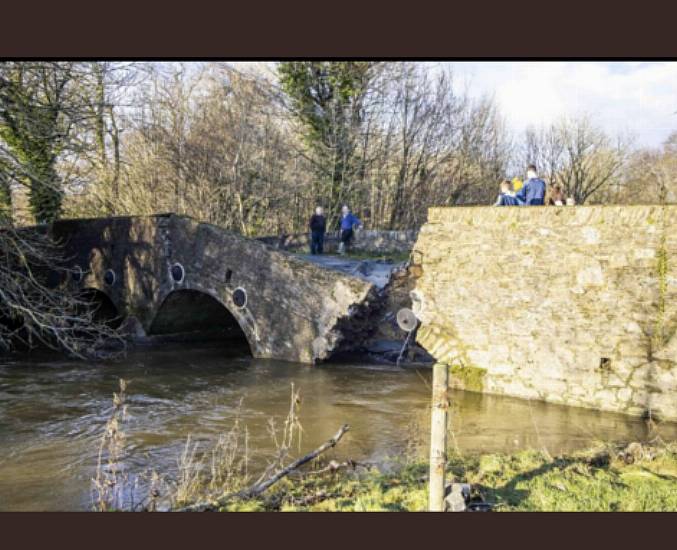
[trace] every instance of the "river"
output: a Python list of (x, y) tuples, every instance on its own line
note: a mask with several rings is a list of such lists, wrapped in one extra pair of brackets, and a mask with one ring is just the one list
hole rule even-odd
[[(125, 469), (137, 473), (149, 468), (172, 474), (187, 438), (207, 444), (229, 429), (242, 399), (240, 414), (248, 430), (253, 464), (273, 447), (267, 426), (270, 417), (282, 422), (288, 410), (292, 382), (301, 391), (300, 420), (303, 427), (302, 452), (313, 448), (334, 434), (340, 425), (349, 422), (351, 429), (331, 456), (386, 464), (419, 438), (424, 449), (427, 435), (430, 370), (366, 364), (329, 364), (313, 367), (232, 355), (216, 344), (185, 344), (133, 350), (122, 360), (99, 362), (72, 361), (43, 354), (0, 357), (0, 510), (91, 510), (91, 480), (95, 473), (100, 436), (113, 406), (111, 400), (120, 378), (128, 379)], [(458, 391), (452, 393), (452, 443), (465, 454), (545, 447), (552, 454), (584, 447), (596, 440), (641, 440), (646, 434), (645, 422), (621, 415)], [(661, 432), (664, 438), (677, 438), (677, 425), (665, 424)]]

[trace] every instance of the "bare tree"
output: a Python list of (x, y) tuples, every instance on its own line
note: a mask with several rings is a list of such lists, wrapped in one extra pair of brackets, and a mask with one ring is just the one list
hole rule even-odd
[(120, 122), (121, 114), (129, 107), (130, 91), (142, 81), (148, 70), (144, 64), (137, 64), (105, 61), (89, 63), (83, 66), (79, 80), (79, 91), (86, 115), (76, 129), (75, 136), (78, 141), (78, 148), (75, 160), (78, 183), (82, 186), (90, 183), (110, 187), (110, 202), (104, 207), (109, 214), (116, 214), (122, 166), (121, 153), (121, 129)]
[(29, 349), (39, 344), (55, 349), (59, 349), (78, 357), (103, 356), (114, 355), (124, 349), (124, 342), (120, 334), (108, 324), (97, 317), (98, 304), (85, 295), (80, 295), (65, 288), (57, 288), (56, 282), (69, 279), (69, 271), (62, 266), (63, 260), (62, 251), (47, 234), (35, 229), (17, 230), (10, 225), (4, 223), (0, 228), (0, 349), (7, 351), (18, 348)]
[(64, 167), (75, 155), (78, 149), (74, 129), (88, 120), (80, 91), (81, 65), (70, 62), (13, 62), (0, 65), (0, 189), (2, 196), (0, 212), (0, 348), (8, 350), (40, 343), (79, 356), (108, 354), (110, 344), (120, 349), (123, 341), (114, 329), (98, 318), (97, 304), (86, 296), (80, 295), (62, 283), (70, 278), (65, 268), (62, 248), (50, 238), (48, 228), (15, 229), (11, 204), (13, 190), (18, 186), (29, 188), (29, 198), (33, 213), (38, 222), (51, 222), (59, 216), (65, 191), (64, 185), (71, 175)]
[(577, 204), (603, 197), (605, 190), (618, 183), (622, 175), (630, 154), (630, 140), (623, 137), (612, 138), (592, 123), (589, 117), (583, 116), (576, 118), (565, 118), (548, 127), (537, 129), (531, 128), (526, 131), (523, 147), (524, 164), (535, 164), (546, 179), (549, 184), (557, 183), (561, 185), (565, 194), (574, 198)]
[(365, 156), (368, 162), (367, 173), (371, 182), (370, 197), (372, 223), (381, 227), (416, 227), (425, 221), (428, 206), (487, 202), (495, 191), (496, 183), (505, 171), (509, 146), (506, 133), (490, 99), (471, 101), (467, 96), (456, 92), (450, 71), (439, 71), (433, 76), (428, 66), (414, 63), (389, 63), (376, 83), (379, 87), (378, 101), (373, 101), (377, 108), (367, 110), (367, 120), (371, 122), (370, 149)]
[(564, 167), (566, 150), (561, 128), (555, 125), (545, 127), (538, 128), (530, 127), (525, 131), (523, 152), (520, 164), (516, 167), (519, 173), (525, 172), (528, 165), (533, 164), (538, 167), (541, 176), (545, 178), (547, 183), (552, 184), (556, 182), (558, 172)]
[(609, 192), (605, 198), (610, 202), (626, 204), (672, 204), (677, 203), (677, 131), (666, 140), (661, 149), (643, 149), (633, 152), (628, 161), (623, 177)]
[(583, 118), (576, 120), (562, 123), (561, 133), (566, 152), (566, 161), (558, 177), (567, 195), (573, 196), (577, 204), (582, 204), (605, 186), (612, 184), (615, 178), (619, 177), (628, 157), (628, 145), (619, 137), (614, 141), (598, 128), (592, 125), (588, 118)]

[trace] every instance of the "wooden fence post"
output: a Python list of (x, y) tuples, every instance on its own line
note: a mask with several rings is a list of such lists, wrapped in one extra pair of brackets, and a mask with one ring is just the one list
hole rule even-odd
[(449, 369), (447, 365), (439, 362), (433, 366), (431, 427), (430, 458), (429, 487), (429, 511), (444, 511), (445, 471), (447, 456), (447, 421), (449, 404), (448, 385)]

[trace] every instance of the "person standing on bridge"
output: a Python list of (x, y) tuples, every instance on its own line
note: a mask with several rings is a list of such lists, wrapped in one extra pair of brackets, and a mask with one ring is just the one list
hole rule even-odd
[(311, 233), (311, 242), (310, 249), (312, 255), (319, 254), (323, 254), (323, 247), (326, 228), (326, 219), (323, 212), (323, 208), (321, 206), (317, 206), (314, 214), (310, 217), (309, 226)]
[(544, 205), (546, 186), (545, 182), (538, 177), (536, 166), (532, 164), (528, 166), (527, 171), (528, 180), (521, 189), (517, 192), (516, 197), (520, 204), (529, 206), (538, 205)]
[(346, 248), (350, 243), (353, 237), (354, 229), (363, 227), (360, 220), (353, 214), (348, 206), (344, 205), (341, 210), (340, 229), (340, 241), (338, 250), (339, 254), (345, 254)]

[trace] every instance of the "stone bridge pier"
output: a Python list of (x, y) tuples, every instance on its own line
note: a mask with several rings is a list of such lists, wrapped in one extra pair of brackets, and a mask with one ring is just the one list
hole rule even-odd
[(367, 281), (316, 265), (284, 252), (277, 251), (259, 241), (248, 239), (215, 226), (171, 214), (140, 217), (123, 217), (56, 221), (51, 230), (54, 237), (64, 245), (69, 267), (73, 270), (66, 284), (88, 292), (100, 302), (101, 315), (121, 319), (125, 329), (136, 333), (137, 337), (182, 334), (200, 331), (213, 332), (220, 338), (245, 339), (253, 356), (309, 363), (328, 358), (333, 352), (350, 347), (359, 336), (379, 298), (374, 286)]

